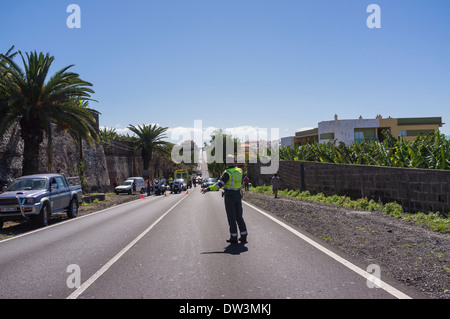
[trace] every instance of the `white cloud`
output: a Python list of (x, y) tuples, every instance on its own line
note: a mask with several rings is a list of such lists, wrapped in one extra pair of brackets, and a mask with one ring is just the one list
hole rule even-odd
[[(211, 126), (207, 127), (202, 127), (202, 121), (195, 121), (193, 127), (185, 127), (181, 126), (170, 128), (166, 131), (167, 139), (171, 143), (179, 144), (187, 140), (193, 140), (199, 146), (203, 146), (205, 142), (209, 142), (212, 136), (219, 128)], [(276, 127), (273, 133), (271, 128), (261, 128), (253, 126), (238, 126), (236, 127), (226, 128), (222, 130), (225, 134), (229, 134), (234, 137), (238, 137), (241, 141), (252, 141), (272, 139), (277, 139), (279, 138)], [(115, 129), (118, 134), (123, 135), (135, 135), (127, 128), (122, 128), (118, 125), (116, 125)], [(103, 125), (100, 129), (104, 129)], [(274, 136), (270, 135), (274, 134)]]
[(116, 128), (115, 130), (117, 134), (121, 135), (125, 135), (129, 134), (130, 135), (134, 135), (134, 133), (133, 133), (127, 128)]

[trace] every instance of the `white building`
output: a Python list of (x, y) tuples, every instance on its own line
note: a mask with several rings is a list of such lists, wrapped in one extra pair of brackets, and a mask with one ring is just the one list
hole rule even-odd
[(374, 139), (378, 137), (374, 134), (376, 128), (380, 127), (380, 119), (350, 119), (348, 120), (341, 120), (323, 121), (318, 123), (318, 133), (319, 143), (327, 142), (335, 140), (343, 142), (348, 145), (356, 141), (361, 141), (364, 139)]
[(295, 136), (287, 137), (282, 138), (282, 146), (304, 145), (318, 142), (320, 143), (335, 142), (343, 142), (347, 145), (357, 142), (361, 142), (365, 140), (374, 140), (383, 141), (385, 137), (383, 133), (385, 130), (391, 133), (396, 139), (400, 135), (406, 140), (412, 141), (419, 135), (427, 135), (438, 130), (444, 124), (441, 117), (400, 118), (383, 118), (380, 114), (372, 119), (364, 119), (360, 116), (359, 119), (349, 119), (339, 120), (336, 114), (334, 120), (318, 122), (318, 128), (300, 131), (295, 133)]

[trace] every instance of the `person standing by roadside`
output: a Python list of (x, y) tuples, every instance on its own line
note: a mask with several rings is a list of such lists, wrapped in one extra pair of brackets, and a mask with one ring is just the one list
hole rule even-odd
[(274, 198), (277, 198), (277, 195), (279, 187), (281, 183), (281, 181), (277, 174), (275, 173), (272, 178), (271, 181), (272, 189), (274, 194)]
[(116, 190), (114, 189), (118, 186), (118, 182), (116, 176), (113, 181), (113, 190)]
[(168, 181), (170, 189), (170, 194), (174, 193), (173, 192), (173, 180), (172, 176), (170, 176)]
[(247, 243), (247, 230), (245, 222), (243, 218), (242, 199), (241, 189), (242, 185), (243, 173), (241, 169), (233, 164), (228, 162), (227, 168), (217, 183), (206, 188), (202, 188), (201, 191), (204, 194), (210, 191), (217, 191), (224, 186), (225, 192), (224, 199), (230, 234), (230, 238), (226, 241), (233, 244), (238, 244), (238, 227), (241, 235), (239, 239), (242, 243)]
[(249, 189), (249, 178), (246, 174), (243, 179), (244, 185), (245, 192), (246, 191), (250, 190)]
[(147, 196), (150, 196), (151, 190), (151, 185), (152, 187), (150, 179), (147, 179), (146, 185), (147, 187)]

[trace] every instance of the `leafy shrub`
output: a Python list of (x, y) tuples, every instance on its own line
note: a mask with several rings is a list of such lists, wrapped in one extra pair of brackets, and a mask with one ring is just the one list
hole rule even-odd
[(383, 211), (388, 215), (395, 217), (401, 217), (404, 211), (403, 210), (402, 206), (394, 202), (395, 203), (388, 203), (384, 205), (384, 207)]
[(382, 166), (419, 168), (432, 169), (450, 169), (450, 140), (446, 139), (445, 135), (439, 132), (434, 132), (426, 136), (419, 135), (414, 141), (406, 141), (401, 136), (397, 139), (392, 136), (389, 132), (384, 131), (385, 138), (383, 142), (371, 140), (366, 140), (348, 145), (341, 142), (316, 143), (299, 146), (285, 146), (280, 148), (279, 152), (281, 160), (295, 161), (312, 161), (351, 164), (375, 165)]

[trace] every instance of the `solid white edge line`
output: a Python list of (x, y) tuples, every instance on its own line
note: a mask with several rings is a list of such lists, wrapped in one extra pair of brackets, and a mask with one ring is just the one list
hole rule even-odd
[(332, 258), (348, 268), (353, 271), (370, 281), (374, 283), (376, 279), (376, 284), (382, 289), (399, 299), (413, 299), (407, 295), (383, 281), (375, 278), (373, 275), (367, 272), (350, 262), (328, 249), (319, 244), (288, 225), (258, 208), (244, 201), (243, 203), (265, 216), (278, 224), (291, 232), (303, 240)]
[[(138, 199), (134, 200), (117, 205), (113, 206), (97, 211), (80, 216), (74, 217), (76, 218), (67, 219), (49, 226), (39, 228), (16, 236), (0, 240), (0, 244), (19, 238), (27, 236), (38, 232), (45, 231), (54, 227), (56, 227), (67, 223), (72, 222), (91, 216), (113, 209), (129, 204), (134, 203), (140, 200), (141, 199)], [(59, 213), (57, 214), (61, 214), (63, 213)]]
[(117, 254), (87, 280), (78, 288), (65, 299), (76, 299), (90, 286), (103, 274), (116, 262), (130, 249), (155, 226), (171, 211), (182, 201), (188, 196), (185, 196), (170, 208), (153, 223), (146, 229)]

